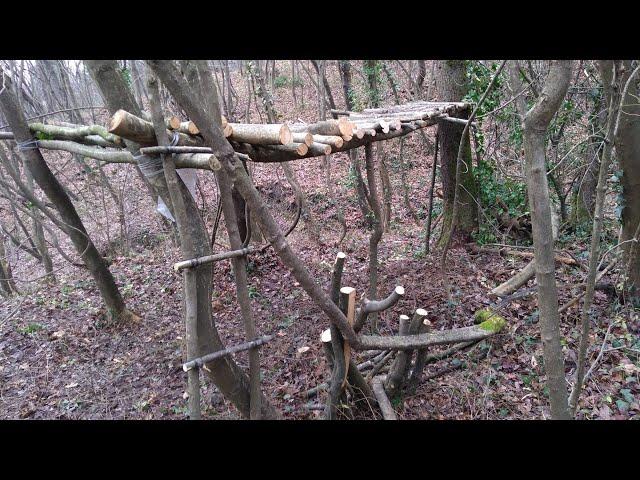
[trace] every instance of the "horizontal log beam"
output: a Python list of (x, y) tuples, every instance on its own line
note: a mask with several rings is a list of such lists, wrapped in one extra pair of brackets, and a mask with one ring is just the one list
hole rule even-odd
[(217, 254), (200, 257), (175, 263), (173, 267), (175, 271), (179, 271), (183, 269), (195, 267), (199, 265), (211, 263), (227, 259), (241, 257), (258, 250), (252, 247), (251, 247), (230, 251)]
[[(84, 156), (108, 163), (120, 163), (137, 164), (138, 162), (128, 150), (108, 150), (84, 145), (73, 142), (57, 140), (38, 140), (38, 147), (51, 150), (59, 150)], [(219, 161), (212, 153), (182, 153), (174, 156), (174, 160), (176, 168), (192, 168), (210, 170), (217, 170), (221, 168)]]
[[(114, 134), (143, 146), (153, 146), (157, 144), (154, 128), (152, 123), (123, 110), (118, 110), (111, 119), (108, 132)], [(178, 140), (177, 145), (182, 146), (203, 146), (203, 142), (200, 138), (176, 132), (178, 135)], [(167, 129), (167, 137), (173, 138), (174, 132)]]
[(216, 359), (260, 346), (272, 340), (275, 337), (272, 335), (266, 335), (257, 339), (206, 355), (192, 360), (183, 364), (183, 369), (185, 372), (194, 368), (199, 368), (208, 363)]
[(312, 135), (313, 142), (318, 143), (326, 144), (332, 146), (332, 151), (341, 148), (344, 144), (344, 139), (340, 136), (315, 135)]
[(325, 135), (347, 137), (351, 137), (353, 134), (353, 125), (347, 118), (341, 118), (337, 120), (332, 119), (311, 124), (293, 124), (288, 126), (292, 132), (307, 132), (316, 135)]
[(229, 138), (234, 141), (244, 143), (249, 143), (253, 145), (285, 145), (293, 142), (292, 132), (286, 124), (250, 124), (228, 123), (232, 130), (231, 134)]
[(492, 323), (488, 325), (482, 324), (473, 326), (441, 331), (412, 335), (385, 336), (359, 335), (357, 338), (357, 350), (383, 349), (392, 350), (412, 350), (427, 347), (427, 346), (474, 341), (480, 340), (491, 337), (500, 331), (504, 325), (503, 324), (495, 325)]

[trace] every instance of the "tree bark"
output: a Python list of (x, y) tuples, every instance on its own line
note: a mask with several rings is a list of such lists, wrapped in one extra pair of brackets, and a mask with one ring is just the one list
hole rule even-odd
[[(622, 227), (620, 242), (627, 242), (623, 247), (623, 263), (627, 272), (626, 290), (635, 304), (640, 305), (640, 249), (637, 242), (628, 242), (633, 239), (640, 224), (640, 106), (638, 100), (640, 93), (637, 76), (635, 81), (631, 82), (625, 96), (622, 100), (623, 107), (615, 139), (615, 146), (617, 155), (623, 174), (621, 181), (623, 206), (621, 219)], [(621, 83), (625, 84), (633, 70), (630, 61), (623, 61), (624, 72), (621, 76)]]
[[(377, 300), (378, 280), (378, 244), (382, 238), (383, 232), (382, 210), (377, 188), (376, 182), (375, 170), (371, 143), (365, 146), (365, 156), (367, 180), (369, 189), (369, 201), (373, 216), (372, 222), (374, 227), (369, 239), (369, 281), (368, 298), (371, 300)], [(378, 332), (378, 313), (374, 312), (370, 314), (371, 322), (371, 328), (373, 332)]]
[[(440, 172), (443, 189), (443, 226), (439, 245), (443, 247), (453, 220), (454, 203), (456, 180), (456, 164), (464, 125), (452, 122), (443, 121), (439, 123), (438, 128), (439, 151), (441, 168)], [(477, 196), (477, 186), (473, 173), (470, 141), (466, 139), (462, 160), (464, 164), (460, 176), (460, 184), (463, 188), (459, 190), (459, 204), (464, 207), (458, 209), (458, 215), (456, 232), (466, 241), (470, 240), (470, 235), (478, 226), (478, 211), (475, 196)], [(438, 61), (434, 74), (436, 82), (435, 97), (437, 101), (460, 101), (467, 92), (466, 70), (464, 61)], [(468, 118), (469, 111), (460, 113), (457, 118)]]
[(525, 115), (523, 132), (526, 167), (525, 168), (532, 222), (541, 332), (543, 347), (544, 363), (549, 391), (552, 419), (569, 419), (570, 415), (567, 402), (567, 393), (559, 321), (557, 287), (556, 287), (550, 200), (545, 161), (546, 153), (546, 131), (553, 116), (557, 111), (567, 91), (571, 75), (571, 61), (554, 61), (543, 89), (534, 106)]
[[(189, 227), (189, 220), (180, 188), (181, 181), (177, 174), (172, 156), (162, 156), (164, 174), (172, 203), (174, 215), (178, 228), (182, 253), (187, 258), (194, 257), (196, 251)], [(197, 315), (198, 311), (197, 298), (197, 275), (195, 270), (186, 268), (183, 272), (184, 294), (183, 307), (184, 311), (186, 335), (186, 360), (190, 361), (200, 356), (197, 333)], [(158, 84), (156, 77), (150, 75), (148, 79), (148, 86), (150, 105), (157, 144), (166, 147), (169, 143), (160, 102)], [(201, 420), (199, 368), (187, 371), (188, 379), (188, 395), (189, 417), (193, 420)]]

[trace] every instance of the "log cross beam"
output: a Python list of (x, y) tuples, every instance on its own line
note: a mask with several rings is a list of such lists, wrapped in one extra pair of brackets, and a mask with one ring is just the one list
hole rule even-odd
[(175, 263), (173, 267), (176, 272), (188, 268), (192, 268), (203, 264), (210, 263), (232, 258), (241, 257), (259, 250), (256, 248), (248, 247), (237, 250), (232, 250), (227, 252), (190, 259)]
[(198, 358), (194, 359), (183, 364), (183, 370), (186, 372), (194, 368), (199, 368), (212, 361), (219, 358), (258, 347), (272, 340), (275, 336), (271, 335), (265, 335), (254, 340), (208, 354)]

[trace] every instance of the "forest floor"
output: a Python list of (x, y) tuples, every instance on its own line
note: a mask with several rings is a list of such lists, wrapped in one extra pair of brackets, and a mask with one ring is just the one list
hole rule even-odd
[[(104, 169), (125, 192), (131, 249), (125, 253), (118, 244), (114, 212), (85, 206), (80, 212), (101, 251), (111, 262), (111, 268), (130, 308), (142, 317), (142, 322), (120, 326), (106, 325), (101, 299), (87, 272), (69, 265), (55, 255), (57, 284), (49, 285), (37, 279), (42, 270), (21, 251), (13, 268), (23, 294), (0, 303), (0, 418), (61, 419), (182, 419), (186, 417), (186, 376), (181, 367), (184, 360), (184, 327), (182, 319), (182, 279), (170, 266), (181, 258), (170, 233), (165, 233), (151, 201), (134, 181), (132, 171), (111, 165)], [(446, 262), (452, 294), (451, 302), (446, 299), (440, 262), (441, 250), (434, 247), (428, 256), (422, 252), (432, 158), (427, 154), (418, 134), (406, 140), (404, 163), (409, 200), (419, 219), (415, 222), (404, 203), (397, 141), (385, 145), (393, 187), (393, 211), (389, 229), (380, 242), (379, 293), (384, 297), (397, 285), (405, 286), (406, 297), (379, 318), (380, 334), (397, 334), (399, 316), (424, 308), (435, 330), (473, 325), (473, 312), (495, 302), (487, 293), (523, 267), (529, 259), (477, 251), (464, 244), (453, 245)], [(535, 294), (512, 301), (498, 311), (508, 321), (505, 330), (482, 344), (486, 355), (481, 360), (464, 351), (427, 366), (425, 373), (428, 377), (411, 396), (394, 405), (401, 419), (536, 419), (549, 417)], [(318, 419), (321, 413), (304, 406), (325, 399), (307, 399), (304, 392), (328, 380), (329, 372), (319, 337), (329, 323), (271, 249), (248, 257), (250, 295), (259, 333), (273, 333), (277, 337), (261, 349), (262, 389), (288, 419)], [(347, 155), (338, 153), (330, 158), (331, 192), (322, 159), (292, 162), (310, 206), (313, 220), (320, 229), (320, 242), (313, 238), (308, 222), (302, 219), (288, 240), (317, 281), (327, 287), (335, 255), (340, 250), (348, 254), (342, 285), (355, 287), (359, 299), (368, 285), (368, 236), (349, 175)], [(639, 314), (604, 291), (595, 292), (594, 319), (603, 321), (592, 330), (589, 367), (599, 354), (608, 328), (609, 336), (580, 400), (579, 418), (620, 419), (640, 418)], [(229, 262), (219, 262), (214, 269), (213, 319), (226, 346), (245, 341)], [(283, 227), (292, 220), (295, 210), (294, 194), (277, 165), (255, 164), (251, 174)], [(579, 307), (573, 306), (560, 316), (567, 378), (572, 381), (577, 351)], [(204, 419), (239, 419), (238, 411), (203, 377)], [(561, 305), (573, 298), (586, 273), (578, 267), (558, 264), (557, 275)], [(203, 216), (210, 229), (215, 208), (215, 183), (203, 171), (199, 175), (198, 202), (207, 207)], [(558, 246), (585, 262), (586, 241), (566, 236)], [(334, 246), (342, 231), (335, 212), (339, 204), (349, 230), (340, 247)], [(378, 418), (378, 411), (359, 411), (356, 418)], [(242, 368), (247, 366), (246, 352), (234, 356)]]

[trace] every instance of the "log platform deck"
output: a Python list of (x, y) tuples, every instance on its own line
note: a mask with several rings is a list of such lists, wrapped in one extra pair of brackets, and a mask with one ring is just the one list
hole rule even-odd
[[(278, 163), (344, 152), (371, 143), (399, 137), (443, 121), (466, 123), (461, 114), (470, 111), (470, 104), (461, 102), (435, 102), (417, 101), (383, 108), (366, 109), (361, 112), (332, 110), (333, 119), (312, 123), (253, 124), (231, 123), (222, 115), (221, 124), (222, 131), (236, 152), (249, 162)], [(34, 123), (28, 124), (38, 140), (38, 147), (46, 149), (64, 150), (106, 162), (123, 163), (137, 163), (136, 158), (127, 150), (124, 140), (139, 144), (142, 154), (155, 155), (155, 135), (152, 123), (120, 109), (112, 116), (108, 130), (103, 127), (75, 125), (62, 122)], [(175, 141), (176, 151), (182, 154), (176, 168), (197, 168), (211, 170), (219, 169), (219, 164), (210, 157), (211, 151), (205, 147), (198, 128), (191, 122), (182, 121), (172, 116), (166, 123), (168, 131)], [(10, 132), (0, 132), (0, 140), (12, 140), (14, 135)]]

